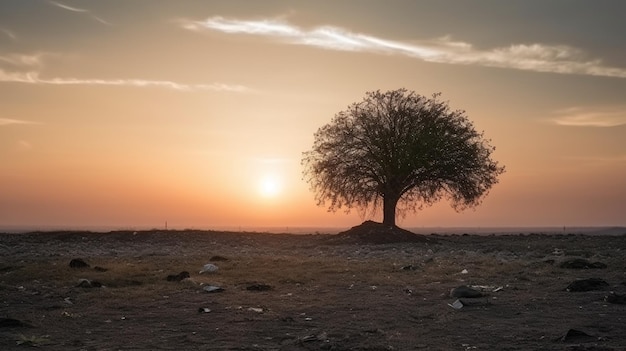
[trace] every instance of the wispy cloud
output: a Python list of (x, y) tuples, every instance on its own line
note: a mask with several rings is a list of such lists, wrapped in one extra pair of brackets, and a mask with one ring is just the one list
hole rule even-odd
[[(84, 79), (69, 77), (71, 78), (42, 78), (39, 73), (44, 65), (44, 56), (54, 56), (57, 54), (51, 53), (38, 53), (30, 55), (20, 54), (7, 54), (0, 57), (0, 82), (47, 85), (80, 85), (103, 86), (138, 87), (149, 87), (162, 88), (180, 91), (214, 91), (237, 92), (253, 92), (247, 86), (219, 83), (199, 84), (189, 84), (166, 80), (128, 79)], [(5, 68), (1, 67), (3, 63)]]
[(90, 79), (68, 78), (53, 78), (45, 79), (40, 77), (38, 72), (9, 72), (5, 71), (0, 68), (0, 82), (15, 83), (50, 85), (80, 85), (103, 86), (138, 87), (149, 87), (164, 88), (179, 91), (215, 91), (238, 92), (251, 92), (251, 89), (240, 85), (232, 85), (220, 83), (200, 84), (188, 84), (165, 80), (124, 79)]
[(0, 63), (7, 63), (14, 66), (18, 66), (22, 67), (29, 66), (41, 66), (42, 62), (42, 58), (44, 54), (40, 53), (28, 55), (20, 54), (8, 54), (0, 57)]
[(429, 62), (494, 67), (553, 73), (587, 75), (626, 78), (626, 68), (605, 66), (600, 59), (588, 59), (581, 50), (563, 45), (519, 44), (485, 50), (476, 49), (471, 43), (453, 41), (450, 36), (410, 43), (386, 39), (364, 34), (351, 32), (342, 28), (330, 26), (321, 26), (306, 30), (284, 21), (275, 19), (251, 20), (228, 19), (217, 16), (200, 21), (190, 20), (181, 20), (180, 25), (185, 29), (195, 31), (215, 31), (230, 34), (245, 34), (265, 37), (286, 44), (310, 46), (331, 50), (399, 55), (407, 56)]
[(0, 28), (0, 32), (1, 32), (13, 41), (17, 41), (18, 40), (16, 35), (11, 31), (5, 28)]
[(33, 147), (32, 143), (26, 140), (18, 140), (17, 143), (18, 148), (21, 150), (31, 150)]
[(599, 110), (594, 110), (589, 108), (573, 107), (554, 112), (559, 115), (551, 121), (562, 126), (585, 127), (613, 127), (626, 125), (626, 108), (619, 108)]
[(88, 15), (93, 19), (103, 24), (108, 25), (112, 25), (111, 23), (91, 13), (91, 11), (86, 9), (78, 8), (70, 6), (54, 1), (47, 1), (52, 5), (62, 9), (73, 12), (86, 14)]
[(4, 118), (0, 118), (0, 126), (15, 125), (31, 125), (42, 124), (39, 122), (30, 121), (24, 120), (12, 119)]

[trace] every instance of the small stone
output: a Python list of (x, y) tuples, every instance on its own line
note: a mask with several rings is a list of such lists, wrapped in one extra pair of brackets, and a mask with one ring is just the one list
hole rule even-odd
[(96, 281), (91, 281), (87, 279), (79, 279), (78, 284), (76, 287), (87, 288), (97, 288), (102, 287), (102, 284), (100, 282)]
[(609, 303), (616, 304), (626, 304), (626, 295), (621, 295), (614, 292), (612, 292), (607, 296), (605, 297), (605, 301)]
[(560, 268), (571, 269), (601, 269), (608, 268), (606, 264), (599, 262), (591, 262), (585, 259), (577, 258), (561, 262), (559, 266)]
[(599, 290), (603, 290), (610, 285), (605, 281), (601, 279), (597, 278), (591, 278), (587, 279), (583, 279), (577, 280), (571, 283), (567, 286), (565, 290), (569, 292), (581, 292)]
[(271, 285), (255, 283), (246, 287), (246, 290), (253, 291), (267, 291), (272, 289)]
[(471, 288), (467, 286), (463, 285), (453, 289), (450, 292), (450, 297), (457, 298), (477, 298), (482, 297), (484, 296), (482, 292), (478, 290)]
[(170, 281), (179, 282), (187, 278), (190, 278), (190, 276), (189, 272), (185, 271), (183, 271), (176, 275), (168, 275), (166, 278), (167, 281)]
[(211, 273), (216, 272), (218, 271), (218, 267), (216, 265), (212, 264), (208, 263), (210, 264), (205, 264), (201, 270), (199, 272), (200, 274), (207, 273)]
[(209, 259), (209, 260), (213, 262), (222, 261), (229, 261), (229, 259), (225, 257), (217, 255), (213, 256)]
[(83, 260), (79, 258), (75, 258), (77, 259), (72, 259), (69, 264), (70, 267), (73, 268), (79, 268), (77, 269), (83, 268), (87, 268), (91, 266), (88, 264)]

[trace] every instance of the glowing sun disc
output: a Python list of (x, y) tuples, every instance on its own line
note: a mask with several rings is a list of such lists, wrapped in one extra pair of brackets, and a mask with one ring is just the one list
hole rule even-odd
[(281, 190), (281, 186), (280, 182), (276, 177), (270, 176), (266, 176), (260, 180), (259, 187), (259, 191), (262, 196), (267, 197), (273, 197), (279, 194)]

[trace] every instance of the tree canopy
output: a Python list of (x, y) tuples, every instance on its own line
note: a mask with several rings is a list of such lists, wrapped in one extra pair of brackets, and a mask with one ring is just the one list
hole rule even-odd
[(330, 123), (323, 126), (315, 133), (313, 148), (303, 153), (304, 174), (316, 196), (319, 206), (330, 202), (329, 210), (334, 211), (343, 208), (349, 211), (354, 208), (365, 211), (383, 206), (383, 223), (395, 227), (397, 206), (403, 214), (406, 210), (415, 211), (445, 198), (449, 200), (453, 208), (458, 211), (479, 205), (492, 186), (498, 182), (498, 177), (505, 169), (490, 157), (495, 148), (476, 130), (464, 111), (451, 109), (447, 103), (439, 100), (440, 93), (429, 98), (405, 89), (384, 92), (378, 91), (368, 92), (361, 102), (354, 103), (345, 110), (336, 114)]

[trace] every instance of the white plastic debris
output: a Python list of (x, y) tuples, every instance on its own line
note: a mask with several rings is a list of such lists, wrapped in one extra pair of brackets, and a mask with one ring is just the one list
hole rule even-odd
[(218, 267), (216, 265), (212, 264), (208, 263), (210, 264), (205, 264), (199, 272), (200, 274), (207, 273), (212, 273), (218, 271)]
[(258, 313), (262, 313), (263, 311), (263, 309), (261, 308), (249, 307), (248, 310), (254, 312)]
[(468, 274), (469, 273), (467, 269), (463, 269), (461, 272), (461, 274)]
[(203, 287), (203, 290), (209, 293), (211, 293), (220, 292), (224, 290), (222, 287), (211, 285), (207, 285)]
[(458, 298), (457, 300), (452, 303), (453, 304), (447, 304), (451, 307), (457, 310), (463, 309), (464, 305)]

